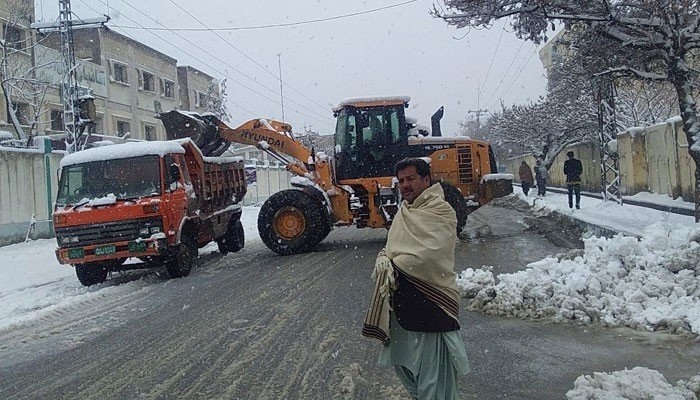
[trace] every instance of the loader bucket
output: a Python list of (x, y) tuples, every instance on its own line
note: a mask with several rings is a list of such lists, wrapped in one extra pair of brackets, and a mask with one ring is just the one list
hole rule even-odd
[(211, 157), (219, 156), (225, 152), (231, 144), (218, 133), (218, 118), (211, 114), (203, 115), (186, 111), (172, 110), (168, 112), (159, 114), (159, 116), (166, 130), (166, 138), (169, 140), (185, 138), (190, 138), (199, 148), (204, 156)]

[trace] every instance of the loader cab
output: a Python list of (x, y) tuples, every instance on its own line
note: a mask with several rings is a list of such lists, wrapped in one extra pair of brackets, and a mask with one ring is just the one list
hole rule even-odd
[(335, 136), (335, 147), (336, 175), (338, 180), (386, 176), (393, 176), (395, 164), (408, 155), (407, 126), (405, 119), (405, 102), (396, 102), (396, 104), (369, 104), (365, 105), (351, 104), (344, 105), (336, 109), (337, 122)]

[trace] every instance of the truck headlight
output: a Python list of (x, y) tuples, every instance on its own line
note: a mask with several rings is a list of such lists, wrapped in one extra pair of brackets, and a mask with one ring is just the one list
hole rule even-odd
[(161, 228), (158, 226), (154, 226), (150, 228), (150, 233), (152, 234), (156, 233), (160, 233), (161, 232)]
[(74, 236), (70, 237), (70, 242), (73, 243), (78, 243), (79, 241), (79, 237), (77, 236)]
[(140, 228), (139, 232), (139, 236), (145, 236), (149, 235), (149, 228), (147, 227), (143, 227), (145, 228)]

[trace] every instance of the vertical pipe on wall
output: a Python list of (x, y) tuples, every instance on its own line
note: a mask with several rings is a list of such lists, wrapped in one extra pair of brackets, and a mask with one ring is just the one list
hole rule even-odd
[(49, 225), (49, 231), (53, 233), (53, 224), (52, 213), (53, 209), (52, 198), (52, 186), (51, 177), (50, 156), (52, 151), (52, 147), (50, 139), (46, 138), (44, 140), (44, 164), (46, 187), (47, 211), (47, 218)]

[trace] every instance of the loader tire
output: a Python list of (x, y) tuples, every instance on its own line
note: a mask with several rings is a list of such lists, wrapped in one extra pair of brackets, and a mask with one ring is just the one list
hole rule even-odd
[(456, 230), (457, 234), (461, 233), (465, 226), (469, 212), (469, 210), (466, 201), (459, 190), (454, 186), (445, 182), (440, 182), (445, 195), (445, 199), (452, 207), (455, 210), (457, 218), (457, 225)]
[(268, 248), (281, 255), (287, 255), (303, 253), (308, 251), (323, 239), (329, 230), (328, 224), (323, 215), (324, 210), (322, 204), (310, 195), (300, 190), (288, 189), (276, 193), (269, 197), (262, 206), (258, 217), (258, 229), (261, 238)]

